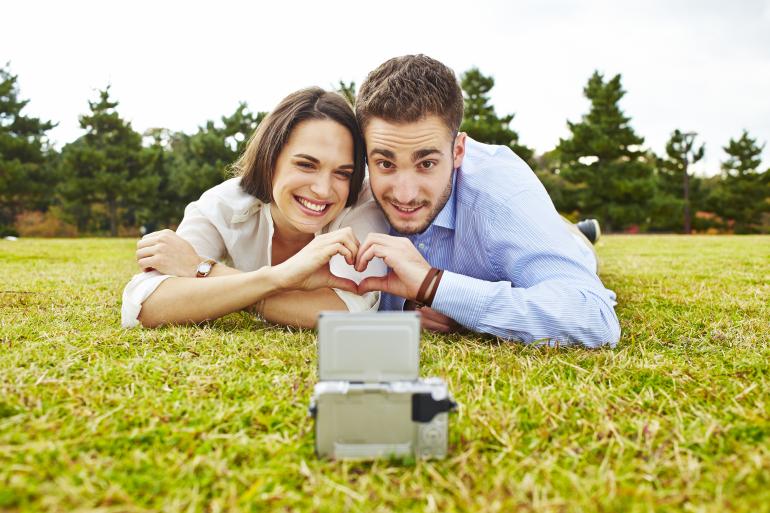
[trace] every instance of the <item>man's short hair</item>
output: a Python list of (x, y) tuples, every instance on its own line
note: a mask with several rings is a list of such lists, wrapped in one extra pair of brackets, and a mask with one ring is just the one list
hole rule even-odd
[(442, 63), (425, 55), (419, 54), (392, 58), (382, 64), (370, 73), (363, 83), (356, 100), (356, 115), (360, 126), (363, 131), (369, 120), (375, 116), (389, 122), (404, 123), (418, 121), (429, 115), (435, 115), (442, 119), (452, 133), (458, 132), (463, 116), (463, 98), (461, 88), (453, 71)]

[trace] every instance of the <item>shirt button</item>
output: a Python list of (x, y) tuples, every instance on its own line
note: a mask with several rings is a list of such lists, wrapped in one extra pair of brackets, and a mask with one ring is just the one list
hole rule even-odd
[(425, 244), (423, 243), (419, 243), (418, 246), (420, 249), (424, 249), (425, 248)]

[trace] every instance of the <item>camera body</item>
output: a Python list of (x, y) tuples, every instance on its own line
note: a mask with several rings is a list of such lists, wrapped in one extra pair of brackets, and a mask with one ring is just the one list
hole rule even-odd
[(448, 413), (456, 407), (444, 381), (438, 378), (419, 379), (420, 318), (417, 312), (347, 313), (325, 312), (319, 317), (318, 334), (319, 382), (315, 386), (309, 411), (315, 420), (315, 447), (318, 456), (335, 459), (370, 459), (394, 457), (441, 458), (446, 457), (448, 445)]

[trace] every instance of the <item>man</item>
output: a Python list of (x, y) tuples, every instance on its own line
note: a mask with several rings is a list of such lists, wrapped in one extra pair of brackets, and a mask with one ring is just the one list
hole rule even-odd
[(580, 343), (590, 347), (616, 344), (621, 332), (614, 310), (615, 294), (604, 287), (596, 273), (597, 264), (594, 252), (575, 237), (557, 213), (547, 193), (530, 168), (507, 147), (479, 144), (458, 131), (463, 115), (463, 95), (452, 70), (432, 58), (418, 55), (392, 58), (370, 73), (361, 87), (355, 110), (365, 137), (372, 192), (392, 227), (391, 234), (370, 234), (358, 249), (356, 267), (360, 272), (374, 256), (383, 258), (391, 269), (385, 277), (366, 278), (359, 286), (359, 292), (384, 290), (381, 309), (398, 310), (415, 306), (422, 312), (424, 326), (447, 333), (461, 327), (523, 342)]

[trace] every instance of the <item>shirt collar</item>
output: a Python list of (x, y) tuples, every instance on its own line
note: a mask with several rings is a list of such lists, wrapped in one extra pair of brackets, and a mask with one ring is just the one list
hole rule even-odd
[(431, 224), (433, 225), (438, 226), (452, 230), (455, 228), (455, 207), (456, 185), (456, 177), (459, 170), (453, 170), (452, 175), (452, 190), (451, 195), (442, 209)]

